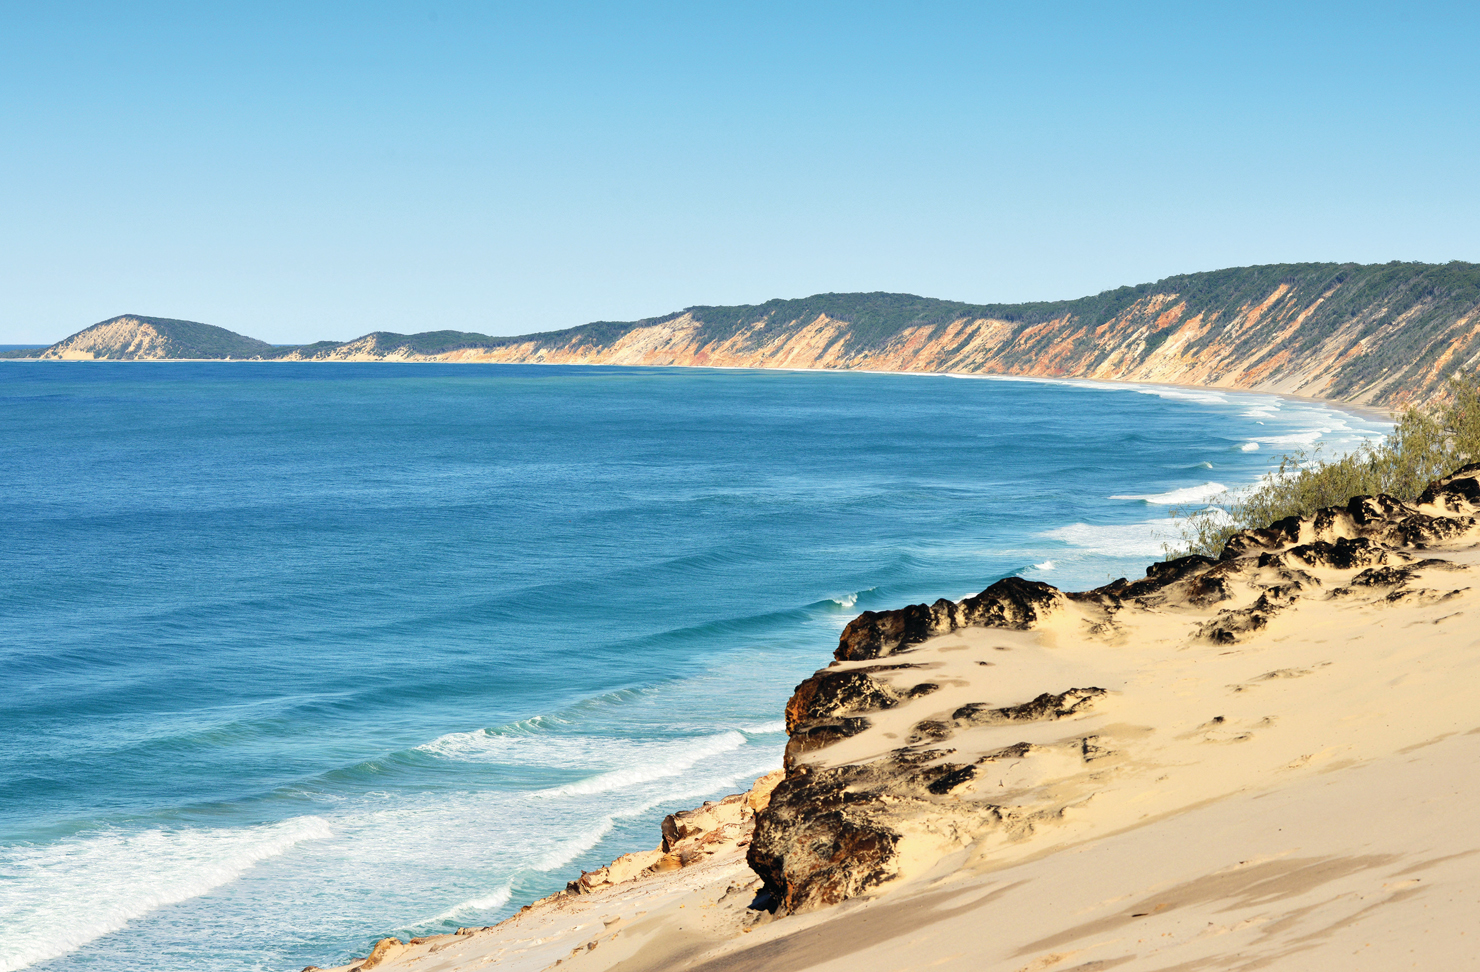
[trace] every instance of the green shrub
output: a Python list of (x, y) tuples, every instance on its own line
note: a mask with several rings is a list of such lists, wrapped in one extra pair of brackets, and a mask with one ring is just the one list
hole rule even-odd
[(1446, 397), (1434, 407), (1404, 411), (1388, 436), (1335, 460), (1322, 460), (1317, 452), (1301, 451), (1281, 458), (1277, 467), (1246, 492), (1216, 497), (1211, 505), (1199, 509), (1172, 508), (1183, 541), (1181, 547), (1166, 546), (1168, 558), (1194, 553), (1217, 558), (1230, 536), (1241, 530), (1262, 528), (1288, 516), (1308, 517), (1322, 507), (1344, 505), (1353, 496), (1384, 493), (1410, 503), (1431, 482), (1468, 463), (1480, 461), (1480, 376), (1451, 377)]

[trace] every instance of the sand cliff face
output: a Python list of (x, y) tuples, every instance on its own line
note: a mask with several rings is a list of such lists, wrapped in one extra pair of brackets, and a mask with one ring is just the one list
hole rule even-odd
[(1479, 600), (1471, 589), (1480, 533), (1479, 464), (1435, 484), (1411, 506), (1388, 497), (1369, 497), (1233, 537), (1219, 561), (1194, 556), (1152, 566), (1144, 579), (1075, 594), (1012, 577), (976, 597), (859, 616), (843, 631), (833, 664), (801, 684), (787, 707), (786, 776), (758, 821), (748, 860), (785, 911), (804, 912), (919, 874), (956, 854), (998, 864), (1097, 832), (1105, 833), (1237, 792), (1344, 765), (1436, 737), (1475, 699), (1468, 677), (1422, 661), (1444, 625), (1462, 631)]
[[(1473, 365), (1480, 354), (1480, 305), (1440, 325), (1419, 321), (1427, 308), (1418, 302), (1398, 316), (1385, 316), (1386, 308), (1373, 306), (1335, 323), (1317, 313), (1341, 286), (1314, 295), (1281, 283), (1234, 306), (1198, 311), (1178, 292), (1151, 293), (1101, 323), (1070, 313), (1037, 324), (966, 316), (947, 322), (909, 327), (879, 340), (860, 340), (855, 323), (823, 314), (788, 321), (767, 317), (717, 334), (698, 311), (632, 326), (614, 338), (604, 332), (599, 339), (580, 329), (564, 337), (533, 336), (492, 347), (470, 347), (424, 355), (374, 334), (333, 348), (291, 353), (293, 360), (427, 360), (477, 362), (834, 369), (1009, 375), (1188, 384), (1294, 394), (1366, 404), (1396, 406), (1430, 398), (1454, 370)], [(1379, 369), (1373, 362), (1388, 360), (1394, 348), (1415, 343), (1418, 347)]]
[(157, 360), (172, 357), (170, 343), (153, 324), (125, 315), (91, 327), (49, 348), (39, 356), (44, 360)]
[(209, 325), (129, 315), (93, 326), (39, 354), (45, 358), (247, 358), (307, 361), (419, 361), (882, 370), (1174, 383), (1284, 393), (1392, 408), (1430, 400), (1442, 391), (1446, 377), (1480, 363), (1480, 264), (1296, 265), (1241, 268), (1180, 276), (1073, 300), (1010, 305), (974, 305), (901, 294), (831, 294), (733, 307), (693, 307), (681, 313), (634, 322), (600, 322), (560, 331), (506, 338), (448, 330), (406, 334), (378, 331), (347, 341), (279, 348)]

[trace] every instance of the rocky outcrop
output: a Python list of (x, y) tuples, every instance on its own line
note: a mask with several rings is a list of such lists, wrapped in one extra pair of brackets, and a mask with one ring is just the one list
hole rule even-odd
[(930, 605), (921, 604), (886, 612), (865, 611), (845, 628), (833, 657), (839, 661), (855, 661), (885, 657), (902, 652), (928, 639), (960, 628), (978, 626), (1027, 629), (1034, 626), (1062, 605), (1064, 595), (1049, 585), (1016, 577), (1009, 577), (996, 582), (978, 595), (957, 602), (941, 599)]
[(661, 823), (662, 842), (655, 850), (626, 854), (605, 866), (582, 874), (567, 884), (566, 890), (534, 903), (533, 908), (571, 894), (585, 894), (652, 875), (687, 867), (727, 849), (746, 846), (750, 841), (756, 813), (768, 805), (773, 791), (783, 778), (782, 771), (778, 770), (760, 778), (747, 793), (730, 795), (718, 801), (708, 801), (698, 808), (668, 815)]
[[(1187, 557), (1152, 565), (1140, 581), (1119, 580), (1095, 590), (1067, 594), (1044, 584), (1008, 577), (971, 598), (862, 614), (843, 630), (833, 664), (801, 683), (788, 704), (785, 777), (756, 821), (747, 857), (779, 909), (798, 913), (863, 894), (901, 876), (904, 858), (939, 856), (995, 833), (1018, 839), (1067, 811), (1065, 789), (1042, 784), (1055, 778), (1095, 778), (1116, 759), (1101, 731), (1080, 729), (1114, 693), (1102, 686), (1058, 687), (1009, 705), (994, 700), (992, 656), (1022, 642), (1003, 643), (967, 658), (963, 634), (973, 629), (1052, 634), (1055, 643), (1069, 637), (1114, 649), (1133, 620), (1153, 618), (1171, 626), (1186, 653), (1199, 645), (1236, 646), (1273, 629), (1304, 600), (1336, 601), (1376, 608), (1405, 601), (1438, 604), (1465, 593), (1450, 582), (1466, 568), (1436, 554), (1452, 543), (1472, 546), (1480, 535), (1480, 470), (1478, 463), (1435, 482), (1411, 505), (1387, 496), (1366, 497), (1233, 536), (1219, 558)], [(1250, 734), (1232, 731), (1220, 714), (1184, 738), (1238, 742)], [(1000, 766), (1031, 764), (1035, 759), (1059, 769), (1018, 779)], [(1021, 732), (1020, 742), (992, 747), (990, 739)], [(963, 693), (981, 693), (978, 701), (962, 701)], [(1275, 670), (1265, 678), (1302, 675)]]
[(743, 846), (749, 841), (756, 810), (768, 804), (771, 789), (782, 779), (778, 771), (761, 779), (748, 793), (730, 795), (718, 801), (710, 801), (693, 810), (678, 812), (665, 817), (661, 824), (662, 842), (657, 849), (624, 855), (607, 865), (582, 874), (568, 884), (563, 894), (581, 894), (590, 893), (647, 876), (690, 866), (725, 849)]

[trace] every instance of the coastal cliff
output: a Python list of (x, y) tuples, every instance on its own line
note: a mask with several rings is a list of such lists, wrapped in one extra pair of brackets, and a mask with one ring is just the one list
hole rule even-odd
[(221, 357), (308, 361), (421, 361), (882, 370), (1176, 383), (1283, 393), (1389, 408), (1428, 401), (1441, 391), (1447, 377), (1480, 361), (1480, 264), (1294, 264), (1248, 267), (1176, 276), (1069, 301), (981, 305), (887, 293), (833, 294), (731, 307), (700, 306), (635, 322), (599, 322), (560, 331), (505, 338), (448, 330), (406, 335), (378, 331), (350, 341), (277, 348), (216, 328), (217, 352), (212, 354), (198, 331), (187, 337), (175, 322), (129, 316), (101, 323), (40, 352), (13, 352), (16, 357), (122, 359)]
[[(667, 317), (621, 325), (603, 323), (551, 334), (504, 339), (496, 346), (439, 351), (440, 360), (915, 371), (1177, 383), (1293, 394), (1391, 408), (1431, 399), (1449, 375), (1480, 360), (1480, 266), (1399, 264), (1380, 266), (1305, 264), (1232, 269), (1177, 277), (1072, 301), (1011, 305), (972, 305), (893, 294), (835, 294), (743, 307), (696, 307)], [(392, 335), (371, 335), (337, 349), (312, 352), (314, 357), (410, 356), (419, 353)]]
[(1396, 968), (1420, 954), (1434, 967), (1470, 967), (1480, 952), (1468, 935), (1480, 867), (1480, 636), (1472, 622), (1480, 604), (1480, 463), (1438, 480), (1411, 504), (1377, 495), (1235, 535), (1218, 559), (1195, 556), (1150, 566), (1144, 578), (1077, 593), (1011, 577), (970, 598), (861, 614), (843, 630), (832, 664), (801, 683), (788, 704), (784, 778), (664, 822), (664, 845), (585, 875), (499, 925), (403, 942), (389, 938), (342, 970), (656, 970), (951, 969), (994, 970), (1224, 968)]

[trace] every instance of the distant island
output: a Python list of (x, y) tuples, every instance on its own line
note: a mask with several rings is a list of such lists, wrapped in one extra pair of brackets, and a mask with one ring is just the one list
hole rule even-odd
[(740, 306), (702, 306), (632, 322), (596, 322), (564, 330), (509, 337), (445, 330), (406, 334), (378, 331), (350, 341), (278, 347), (210, 324), (128, 314), (95, 324), (47, 348), (6, 351), (0, 357), (52, 360), (160, 360), (419, 361), (790, 368), (968, 373), (1176, 383), (1295, 394), (1386, 409), (1429, 400), (1442, 390), (1446, 378), (1480, 360), (1480, 264), (1453, 262), (1441, 265), (1395, 262), (1378, 265), (1320, 263), (1255, 266), (1176, 276), (1067, 301), (983, 305), (890, 293), (826, 294)]

